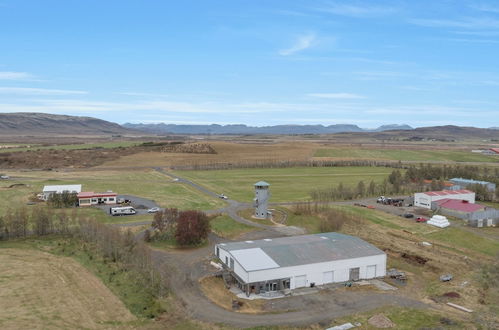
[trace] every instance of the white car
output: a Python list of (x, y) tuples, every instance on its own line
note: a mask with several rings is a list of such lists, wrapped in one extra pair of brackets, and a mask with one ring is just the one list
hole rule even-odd
[(229, 198), (227, 196), (223, 194), (219, 194), (218, 197), (222, 199), (226, 199), (225, 200)]
[(151, 213), (155, 213), (160, 211), (160, 208), (158, 207), (154, 207), (147, 210), (149, 211), (146, 212)]

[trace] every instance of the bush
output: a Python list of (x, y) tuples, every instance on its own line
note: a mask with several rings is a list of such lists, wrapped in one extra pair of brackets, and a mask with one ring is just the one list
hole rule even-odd
[(180, 245), (197, 245), (201, 243), (206, 240), (210, 231), (210, 224), (209, 219), (204, 212), (196, 211), (184, 211), (180, 212), (175, 233), (175, 237), (177, 241)]

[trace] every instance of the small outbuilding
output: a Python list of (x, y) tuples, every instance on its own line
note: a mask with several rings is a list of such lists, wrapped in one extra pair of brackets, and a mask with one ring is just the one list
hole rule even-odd
[(66, 192), (69, 193), (73, 193), (77, 194), (81, 192), (82, 187), (81, 183), (77, 185), (50, 185), (44, 186), (42, 194), (38, 196), (43, 200), (47, 201), (52, 194), (61, 194)]
[(480, 185), (485, 187), (489, 192), (495, 192), (496, 188), (496, 184), (491, 182), (476, 180), (460, 178), (453, 178), (449, 180), (449, 181), (455, 185), (451, 189), (454, 190), (464, 189), (470, 186), (476, 185)]
[(81, 192), (77, 195), (79, 206), (87, 206), (105, 204), (117, 204), (117, 193), (110, 191), (102, 193), (86, 192)]
[(440, 200), (447, 199), (453, 199), (457, 200), (466, 201), (470, 203), (475, 203), (475, 193), (471, 191), (467, 190), (444, 190), (442, 191), (433, 191), (417, 193), (414, 194), (414, 206), (419, 207), (430, 209), (432, 208), (432, 203)]
[(355, 281), (363, 279), (370, 279), (385, 276), (387, 256), (385, 252), (357, 237), (332, 232), (317, 234), (238, 242), (222, 243), (215, 245), (215, 254), (221, 261), (226, 272), (230, 273), (230, 281), (237, 286), (248, 295), (279, 291), (304, 287), (310, 287), (339, 282)]

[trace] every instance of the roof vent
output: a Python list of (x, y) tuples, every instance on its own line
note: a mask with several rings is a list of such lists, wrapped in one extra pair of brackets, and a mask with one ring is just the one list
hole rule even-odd
[(248, 243), (254, 243), (254, 241), (248, 240), (244, 242)]
[(273, 240), (271, 239), (267, 239), (269, 238), (263, 240), (269, 242)]

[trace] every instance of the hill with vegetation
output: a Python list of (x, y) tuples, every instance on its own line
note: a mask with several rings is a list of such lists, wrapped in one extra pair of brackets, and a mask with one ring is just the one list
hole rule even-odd
[(77, 136), (78, 135), (114, 135), (137, 134), (137, 131), (122, 127), (118, 124), (96, 118), (38, 113), (0, 113), (0, 135), (19, 136), (45, 136), (50, 135), (54, 136), (65, 135)]

